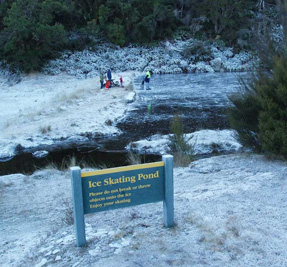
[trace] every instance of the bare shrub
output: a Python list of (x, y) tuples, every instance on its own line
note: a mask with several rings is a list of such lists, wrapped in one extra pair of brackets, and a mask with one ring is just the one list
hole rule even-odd
[(40, 131), (42, 134), (46, 134), (50, 132), (52, 128), (51, 125), (47, 125), (49, 126), (42, 126), (40, 127)]
[(170, 127), (170, 130), (172, 134), (169, 139), (170, 139), (170, 148), (173, 154), (174, 158), (174, 165), (177, 166), (188, 166), (191, 161), (192, 161), (193, 157), (193, 149), (192, 145), (189, 144), (189, 142), (192, 137), (188, 139), (185, 137), (184, 133), (184, 129), (179, 115), (177, 115), (173, 117)]
[(109, 126), (112, 126), (113, 123), (112, 120), (109, 119), (105, 121), (105, 124)]
[(63, 216), (61, 219), (61, 221), (63, 224), (70, 225), (74, 224), (73, 210), (73, 206), (72, 202), (70, 198), (62, 198), (61, 200)]
[(185, 167), (189, 165), (193, 158), (192, 155), (180, 153), (181, 152), (175, 152), (174, 154), (173, 152), (174, 160), (174, 166), (177, 167)]
[(129, 152), (127, 158), (128, 161), (130, 165), (132, 165), (141, 164), (141, 159), (139, 154), (131, 152)]

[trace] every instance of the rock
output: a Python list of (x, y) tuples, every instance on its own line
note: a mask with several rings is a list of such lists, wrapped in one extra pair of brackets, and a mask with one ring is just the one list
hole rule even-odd
[(52, 252), (54, 255), (60, 252), (60, 250), (59, 249), (56, 249)]
[(222, 59), (220, 58), (216, 58), (210, 61), (210, 63), (211, 67), (213, 68), (215, 72), (219, 72), (221, 70), (222, 66)]
[(55, 261), (58, 261), (62, 259), (61, 256), (58, 255), (55, 259)]

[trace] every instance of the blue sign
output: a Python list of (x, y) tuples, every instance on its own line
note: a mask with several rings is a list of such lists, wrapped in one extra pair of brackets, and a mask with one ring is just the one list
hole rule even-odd
[(74, 220), (76, 231), (76, 240), (77, 246), (82, 246), (86, 245), (84, 215), (91, 213), (121, 208), (154, 202), (163, 201), (164, 215), (164, 225), (167, 227), (172, 227), (174, 223), (174, 210), (173, 187), (173, 157), (169, 155), (165, 155), (162, 162), (159, 162), (107, 169), (90, 172), (81, 172), (80, 167), (72, 167), (71, 170), (73, 196), (74, 216)]
[(158, 163), (154, 163), (130, 166), (83, 173), (81, 174), (82, 180), (83, 196), (84, 212), (85, 214), (108, 210), (155, 202), (164, 200), (164, 165), (163, 161)]

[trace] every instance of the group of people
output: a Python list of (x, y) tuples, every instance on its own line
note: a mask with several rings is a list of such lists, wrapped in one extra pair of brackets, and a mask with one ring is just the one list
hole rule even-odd
[[(100, 82), (101, 90), (104, 86), (104, 80), (106, 80), (105, 88), (107, 89), (111, 88), (112, 84), (112, 76), (111, 69), (108, 69), (105, 76), (103, 72), (100, 72)], [(120, 86), (123, 87), (123, 79), (121, 75), (120, 80)]]
[[(101, 90), (104, 86), (104, 80), (106, 80), (105, 88), (107, 89), (111, 88), (112, 82), (112, 76), (111, 69), (108, 69), (105, 76), (103, 72), (100, 72), (100, 82)], [(151, 90), (150, 86), (149, 85), (150, 80), (152, 75), (153, 74), (151, 70), (148, 70), (142, 82), (141, 90), (144, 90), (144, 84), (146, 84), (146, 90)], [(120, 86), (123, 87), (123, 79), (121, 75), (120, 80)]]

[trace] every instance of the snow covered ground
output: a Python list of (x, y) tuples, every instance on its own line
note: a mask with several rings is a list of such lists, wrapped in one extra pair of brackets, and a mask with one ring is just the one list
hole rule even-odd
[(16, 154), (19, 149), (38, 147), (39, 145), (50, 146), (56, 143), (70, 142), (71, 143), (87, 140), (91, 134), (95, 135), (102, 134), (117, 134), (119, 131), (114, 125), (117, 119), (121, 118), (128, 107), (127, 103), (133, 100), (135, 94), (132, 88), (132, 81), (137, 72), (115, 73), (112, 78), (119, 80), (120, 76), (123, 76), (125, 88), (100, 89), (99, 77), (84, 79), (78, 79), (74, 77), (61, 74), (55, 76), (38, 74), (27, 76), (19, 83), (12, 86), (5, 84), (1, 86), (0, 91), (1, 96), (0, 103), (1, 114), (0, 115), (0, 158), (10, 157)]
[[(237, 152), (243, 149), (242, 145), (238, 141), (236, 137), (236, 133), (232, 130), (201, 130), (189, 134), (185, 134), (185, 138), (187, 143), (193, 148), (193, 155), (200, 155), (216, 153), (227, 152)], [(169, 135), (154, 135), (147, 139), (129, 143), (126, 148), (129, 150), (139, 153), (161, 154), (162, 155), (170, 153), (170, 142)]]
[[(241, 50), (243, 51), (237, 52), (231, 47), (226, 47), (214, 42), (206, 42), (193, 39), (183, 40), (181, 38), (171, 41), (160, 42), (157, 46), (130, 46), (122, 48), (108, 44), (98, 45), (96, 51), (91, 48), (76, 52), (68, 51), (64, 52), (61, 57), (51, 61), (46, 64), (43, 69), (44, 73), (50, 75), (56, 75), (64, 73), (80, 78), (93, 78), (99, 76), (99, 71), (104, 71), (108, 68), (117, 73), (129, 71), (133, 71), (142, 72), (150, 69), (156, 74), (194, 73), (213, 72), (230, 72), (249, 71), (253, 69), (257, 59), (252, 52)], [(11, 73), (2, 67), (0, 61), (0, 85), (4, 83), (13, 84), (19, 82), (22, 78), (19, 73)]]
[(76, 247), (75, 242), (74, 228), (71, 224), (71, 189), (69, 173), (51, 169), (39, 171), (29, 176), (19, 174), (0, 177), (1, 202), (0, 209), (0, 250), (1, 266), (119, 266), (123, 267), (142, 266), (267, 266), (281, 267), (287, 265), (287, 238), (286, 233), (287, 227), (286, 206), (287, 200), (286, 163), (267, 160), (261, 156), (250, 154), (238, 154), (213, 157), (192, 162), (189, 167), (174, 169), (175, 227), (170, 229), (164, 228), (162, 203), (147, 204), (123, 209), (85, 215), (86, 224), (87, 246), (83, 248)]
[[(256, 59), (252, 53), (247, 51), (242, 51), (235, 53), (233, 48), (219, 46), (216, 42), (212, 43), (200, 42), (193, 39), (183, 40), (179, 39), (172, 42), (167, 41), (161, 43), (157, 46), (153, 47), (131, 46), (122, 48), (105, 45), (98, 47), (96, 51), (86, 50), (73, 53), (69, 51), (63, 54), (61, 58), (51, 61), (44, 67), (44, 72), (48, 74), (58, 74), (64, 72), (70, 75), (80, 77), (94, 77), (100, 71), (110, 68), (115, 72), (119, 72), (132, 70), (141, 72), (150, 69), (157, 74), (187, 73), (218, 72), (231, 71), (229, 72), (249, 71), (253, 69)], [(198, 54), (193, 54), (187, 53), (191, 48)]]

